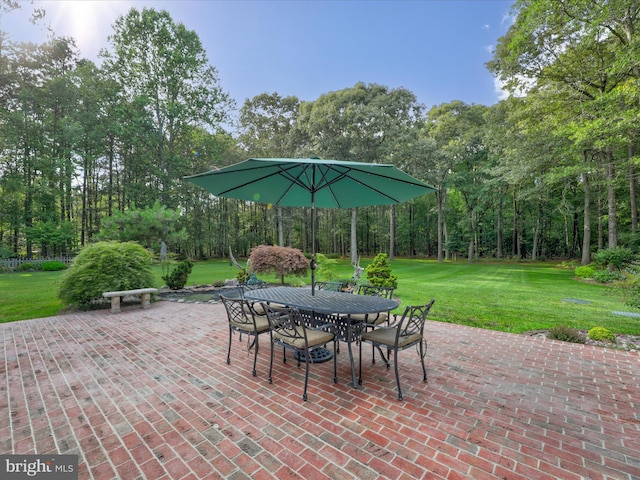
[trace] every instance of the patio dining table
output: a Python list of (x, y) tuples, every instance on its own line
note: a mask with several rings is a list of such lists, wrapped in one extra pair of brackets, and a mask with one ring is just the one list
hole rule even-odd
[(338, 339), (347, 343), (352, 376), (353, 388), (357, 388), (352, 347), (352, 343), (359, 340), (365, 322), (353, 320), (350, 315), (361, 314), (370, 314), (389, 311), (394, 309), (399, 305), (396, 300), (373, 296), (361, 295), (325, 290), (317, 290), (313, 295), (310, 288), (292, 287), (269, 287), (245, 292), (245, 299), (270, 303), (276, 303), (299, 309), (306, 323), (312, 326), (329, 323), (335, 324), (335, 334)]

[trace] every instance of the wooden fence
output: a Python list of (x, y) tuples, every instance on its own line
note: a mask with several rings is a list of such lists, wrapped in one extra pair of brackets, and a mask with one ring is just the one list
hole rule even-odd
[(23, 268), (27, 268), (21, 266), (26, 264), (34, 266), (38, 265), (38, 266), (45, 262), (50, 261), (59, 261), (65, 263), (66, 265), (70, 265), (75, 257), (76, 256), (56, 256), (58, 257), (42, 258), (18, 258), (0, 259), (0, 266), (2, 269), (6, 269), (14, 271)]

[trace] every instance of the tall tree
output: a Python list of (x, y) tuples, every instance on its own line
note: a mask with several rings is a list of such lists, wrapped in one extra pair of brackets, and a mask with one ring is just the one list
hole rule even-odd
[[(295, 120), (298, 114), (300, 102), (296, 96), (282, 97), (276, 92), (272, 94), (264, 93), (246, 100), (240, 112), (238, 141), (243, 149), (252, 157), (271, 157), (276, 158), (280, 157), (289, 158), (294, 157), (297, 148), (293, 131), (295, 124)], [(284, 246), (285, 233), (284, 228), (283, 207), (277, 206), (278, 240), (279, 246)]]
[(427, 138), (432, 140), (435, 144), (429, 163), (435, 183), (438, 189), (436, 193), (438, 219), (437, 223), (438, 257), (439, 262), (449, 258), (449, 230), (447, 222), (447, 200), (448, 178), (458, 167), (463, 158), (463, 151), (464, 147), (460, 139), (464, 137), (466, 127), (461, 119), (465, 118), (470, 106), (460, 101), (454, 101), (449, 103), (433, 107), (428, 113), (423, 134)]
[(220, 87), (216, 69), (208, 64), (206, 54), (196, 33), (187, 29), (184, 25), (174, 23), (168, 12), (145, 8), (141, 12), (133, 7), (127, 15), (119, 17), (114, 24), (114, 33), (110, 38), (111, 50), (103, 52), (104, 66), (122, 87), (127, 99), (131, 102), (140, 102), (151, 120), (156, 136), (153, 147), (157, 165), (156, 180), (164, 205), (172, 206), (171, 187), (180, 177), (181, 163), (190, 161), (176, 147), (181, 136), (187, 135), (188, 127), (197, 125), (219, 128), (221, 123), (227, 120), (228, 112), (233, 103)]
[[(353, 87), (323, 95), (313, 102), (306, 102), (301, 105), (301, 114), (298, 120), (298, 127), (302, 135), (302, 152), (343, 160), (377, 163), (393, 163), (408, 162), (408, 159), (394, 159), (391, 154), (394, 150), (394, 143), (420, 116), (422, 106), (418, 103), (414, 94), (404, 88), (390, 89), (382, 85), (359, 83)], [(358, 262), (358, 245), (356, 231), (356, 210), (352, 208), (351, 225), (351, 263)]]
[[(517, 19), (504, 37), (500, 39), (494, 58), (488, 65), (507, 85), (513, 91), (535, 85), (541, 88), (554, 83), (563, 84), (574, 92), (573, 98), (580, 102), (597, 104), (600, 100), (614, 92), (625, 78), (632, 77), (637, 81), (640, 77), (640, 62), (637, 55), (639, 40), (637, 27), (640, 13), (640, 5), (637, 1), (621, 0), (568, 0), (561, 2), (546, 0), (519, 0), (512, 7)], [(608, 217), (609, 247), (617, 246), (617, 209), (614, 154), (610, 145), (600, 146), (600, 157), (604, 163), (608, 190)], [(588, 122), (602, 131), (604, 117), (599, 114), (594, 117), (580, 119), (578, 123)], [(610, 131), (611, 122), (607, 122), (605, 129)], [(586, 107), (593, 112), (593, 106)]]

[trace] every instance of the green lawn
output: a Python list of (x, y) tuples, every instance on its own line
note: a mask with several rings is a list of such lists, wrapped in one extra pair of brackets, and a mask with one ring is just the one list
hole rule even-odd
[[(640, 319), (612, 314), (612, 311), (640, 312), (624, 305), (620, 293), (605, 285), (584, 283), (574, 280), (573, 270), (560, 268), (551, 263), (438, 263), (432, 260), (396, 259), (391, 264), (393, 274), (399, 276), (399, 286), (395, 293), (403, 305), (425, 303), (434, 297), (436, 302), (430, 314), (430, 319), (517, 333), (563, 325), (581, 329), (604, 326), (619, 334), (640, 335)], [(59, 272), (0, 274), (0, 321), (4, 322), (55, 315), (63, 307), (56, 297)], [(189, 285), (201, 285), (235, 277), (237, 269), (229, 264), (228, 260), (197, 262), (188, 281)], [(348, 261), (341, 261), (333, 269), (339, 278), (349, 278), (354, 272)], [(276, 277), (259, 276), (273, 285), (280, 281)], [(160, 266), (155, 269), (158, 286), (162, 284)], [(586, 304), (569, 302), (564, 299), (584, 300), (592, 303)], [(363, 259), (362, 266), (366, 266), (371, 259)]]

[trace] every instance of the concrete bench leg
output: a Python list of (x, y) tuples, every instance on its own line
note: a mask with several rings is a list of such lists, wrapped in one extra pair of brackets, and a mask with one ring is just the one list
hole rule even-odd
[(119, 313), (121, 310), (120, 304), (120, 300), (121, 300), (119, 296), (114, 296), (112, 297), (111, 298), (111, 313)]
[(143, 293), (141, 296), (142, 304), (142, 308), (145, 309), (149, 307), (150, 306), (150, 302), (151, 294), (149, 293)]

